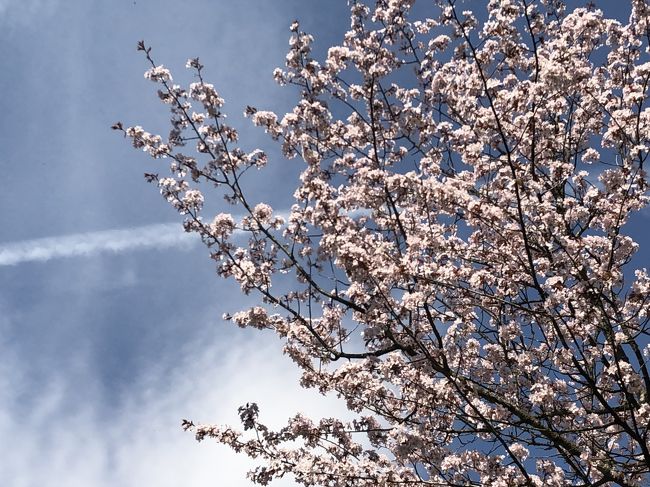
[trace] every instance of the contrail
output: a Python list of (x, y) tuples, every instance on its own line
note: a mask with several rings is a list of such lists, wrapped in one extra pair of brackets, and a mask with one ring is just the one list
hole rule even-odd
[(199, 241), (197, 237), (183, 231), (180, 223), (167, 223), (120, 229), (74, 234), (62, 236), (50, 237), (0, 244), (0, 266), (14, 265), (26, 262), (42, 262), (57, 258), (95, 255), (101, 253), (118, 253), (132, 250), (150, 248), (188, 248)]

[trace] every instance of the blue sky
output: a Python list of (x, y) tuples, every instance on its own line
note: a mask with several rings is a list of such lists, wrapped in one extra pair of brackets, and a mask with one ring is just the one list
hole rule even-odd
[[(181, 419), (237, 424), (236, 408), (247, 401), (259, 401), (264, 415), (276, 424), (301, 409), (330, 414), (335, 402), (322, 403), (315, 394), (299, 390), (291, 363), (280, 354), (281, 344), (269, 336), (238, 330), (221, 321), (221, 314), (244, 306), (236, 287), (218, 279), (204, 249), (181, 231), (180, 218), (167, 206), (154, 187), (145, 183), (141, 174), (157, 166), (109, 127), (118, 120), (154, 131), (166, 128), (167, 110), (156, 99), (155, 86), (141, 76), (147, 67), (135, 44), (145, 38), (159, 62), (171, 67), (179, 81), (191, 79), (184, 67), (187, 57), (201, 56), (207, 75), (227, 101), (227, 110), (237, 125), (246, 104), (281, 110), (289, 107), (292, 92), (275, 87), (271, 70), (284, 62), (291, 20), (299, 17), (307, 28), (331, 36), (347, 28), (345, 1), (330, 9), (315, 1), (92, 0), (0, 0), (1, 111), (0, 166), (4, 175), (0, 203), (0, 355), (0, 485), (10, 487), (249, 485), (242, 477), (249, 463), (219, 445), (199, 444), (179, 427)], [(258, 199), (282, 200), (278, 189), (296, 169), (283, 163), (250, 184)], [(263, 132), (242, 123), (242, 136), (251, 147), (270, 144)]]
[[(345, 0), (185, 0), (0, 0), (0, 96), (2, 190), (0, 194), (0, 397), (0, 485), (9, 487), (166, 486), (250, 485), (242, 477), (248, 462), (215, 445), (197, 443), (179, 428), (181, 418), (236, 424), (236, 407), (248, 401), (259, 401), (264, 416), (276, 424), (300, 409), (326, 415), (341, 406), (296, 388), (296, 374), (273, 337), (236, 329), (221, 321), (221, 313), (237, 311), (245, 303), (235, 286), (218, 279), (204, 249), (181, 232), (180, 219), (142, 178), (142, 172), (162, 169), (108, 128), (118, 120), (154, 131), (166, 128), (166, 108), (156, 101), (155, 86), (141, 76), (147, 66), (135, 47), (141, 38), (153, 47), (156, 60), (171, 68), (179, 82), (191, 79), (184, 69), (186, 58), (199, 56), (206, 67), (206, 75), (226, 100), (226, 109), (249, 149), (259, 145), (278, 155), (262, 132), (243, 122), (240, 115), (247, 104), (281, 111), (290, 107), (292, 90), (276, 88), (270, 73), (284, 61), (290, 21), (298, 17), (306, 30), (315, 33), (321, 51), (339, 38), (348, 25)], [(270, 200), (276, 208), (285, 203), (297, 162), (276, 160), (261, 178), (251, 180), (250, 187), (258, 200)], [(633, 224), (634, 237), (648, 249), (647, 220), (640, 217)]]

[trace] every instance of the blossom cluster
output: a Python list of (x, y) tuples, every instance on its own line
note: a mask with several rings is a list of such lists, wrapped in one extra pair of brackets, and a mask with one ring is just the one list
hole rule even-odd
[[(313, 37), (293, 22), (285, 67), (274, 72), (275, 81), (300, 90), (298, 103), (285, 115), (248, 107), (245, 114), (281, 144), (284, 157), (300, 159), (302, 170), (290, 214), (281, 216), (265, 203), (254, 202), (239, 184), (247, 171), (268, 164), (264, 152), (239, 149), (237, 131), (225, 123), (223, 98), (203, 78), (203, 66), (197, 58), (187, 61), (198, 80), (186, 90), (174, 84), (168, 71), (152, 61), (150, 50), (141, 45), (152, 67), (145, 75), (160, 86), (159, 98), (171, 108), (171, 132), (166, 140), (139, 127), (121, 128), (137, 148), (172, 161), (169, 177), (148, 176), (209, 247), (220, 276), (236, 279), (244, 293), (257, 293), (259, 304), (229, 317), (236, 325), (275, 331), (285, 342), (284, 351), (302, 371), (301, 385), (340, 396), (356, 420), (292, 418), (279, 432), (264, 426), (257, 406), (249, 403), (239, 411), (244, 429), (184, 423), (199, 439), (212, 438), (263, 462), (249, 477), (260, 486), (289, 474), (302, 486), (485, 485), (495, 486), (646, 485), (650, 480), (650, 370), (648, 365), (650, 322), (650, 278), (646, 269), (635, 268), (638, 247), (627, 230), (631, 216), (648, 206), (647, 158), (650, 145), (650, 45), (650, 8), (644, 0), (632, 0), (628, 23), (610, 19), (592, 6), (569, 11), (558, 1), (490, 0), (480, 15), (461, 9), (460, 2), (437, 0), (428, 17), (414, 19), (413, 0), (351, 1), (351, 23), (341, 45), (331, 47), (323, 61), (312, 56)], [(241, 219), (222, 213), (204, 220), (207, 204), (200, 187), (212, 186), (241, 211)]]

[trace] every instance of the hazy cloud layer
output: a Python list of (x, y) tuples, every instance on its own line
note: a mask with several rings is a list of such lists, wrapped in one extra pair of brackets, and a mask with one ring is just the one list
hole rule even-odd
[[(0, 454), (3, 466), (0, 470), (0, 485), (15, 487), (47, 486), (52, 487), (139, 487), (145, 485), (159, 487), (250, 486), (244, 474), (255, 463), (209, 441), (199, 444), (179, 426), (182, 418), (190, 418), (195, 421), (237, 424), (236, 410), (239, 405), (252, 401), (259, 401), (262, 419), (276, 426), (298, 411), (310, 412), (317, 416), (332, 415), (343, 409), (339, 403), (298, 388), (296, 371), (287, 358), (280, 355), (278, 342), (267, 337), (256, 336), (251, 339), (207, 346), (202, 342), (192, 343), (185, 348), (185, 356), (172, 371), (154, 370), (133, 386), (132, 396), (110, 417), (98, 417), (101, 399), (88, 384), (73, 384), (70, 377), (54, 374), (50, 385), (42, 391), (38, 407), (28, 412), (11, 403), (11, 385), (0, 381), (0, 437), (12, 440), (0, 442)], [(10, 351), (0, 344), (0, 372), (19, 377), (22, 365), (13, 361)], [(68, 401), (65, 394), (72, 387), (88, 387), (87, 400), (81, 404)], [(273, 485), (294, 485), (288, 480)]]
[[(4, 169), (0, 208), (0, 379), (0, 487), (119, 487), (245, 486), (246, 460), (208, 442), (199, 444), (179, 427), (181, 418), (237, 424), (236, 407), (248, 401), (259, 400), (263, 417), (276, 423), (299, 410), (313, 410), (318, 402), (322, 416), (334, 414), (319, 398), (296, 388), (296, 375), (274, 340), (223, 325), (217, 317), (246, 306), (235, 285), (216, 284), (213, 265), (195, 236), (185, 234), (179, 223), (141, 226), (174, 218), (154, 188), (143, 184), (142, 172), (166, 170), (109, 129), (117, 120), (166, 134), (168, 110), (157, 101), (155, 86), (141, 76), (147, 64), (135, 47), (142, 38), (153, 47), (157, 62), (173, 68), (177, 82), (192, 82), (192, 74), (182, 69), (188, 57), (200, 56), (208, 77), (226, 99), (231, 123), (240, 127), (245, 148), (271, 145), (263, 131), (241, 121), (246, 104), (279, 111), (290, 110), (295, 91), (279, 89), (272, 80), (273, 68), (284, 63), (291, 21), (298, 17), (307, 30), (338, 24), (345, 1), (336, 6), (295, 0), (186, 1), (181, 10), (174, 0), (121, 0), (94, 2), (83, 0), (0, 0), (0, 37), (6, 69), (0, 77), (0, 86), (7, 95), (3, 100), (0, 166)], [(281, 209), (289, 202), (297, 165), (278, 163), (247, 181), (252, 196)], [(195, 252), (177, 252), (196, 243)], [(275, 161), (280, 150), (267, 151)], [(331, 43), (322, 37), (321, 50)]]
[(6, 27), (9, 24), (17, 24), (17, 26), (27, 23), (33, 16), (38, 15), (51, 14), (59, 3), (58, 0), (0, 0), (0, 23)]

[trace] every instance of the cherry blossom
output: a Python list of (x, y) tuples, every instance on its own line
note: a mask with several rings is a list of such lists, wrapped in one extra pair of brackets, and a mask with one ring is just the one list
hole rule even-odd
[[(355, 419), (293, 417), (279, 431), (266, 427), (256, 403), (240, 407), (242, 429), (183, 421), (198, 440), (213, 439), (259, 461), (249, 478), (260, 486), (287, 475), (304, 486), (479, 485), (499, 486), (646, 485), (650, 482), (650, 373), (649, 369), (650, 276), (639, 264), (638, 244), (629, 236), (629, 217), (648, 206), (647, 156), (650, 145), (650, 109), (646, 103), (650, 81), (650, 7), (643, 0), (632, 0), (627, 24), (608, 18), (593, 6), (570, 10), (557, 0), (490, 0), (472, 12), (453, 1), (433, 1), (426, 17), (414, 18), (413, 0), (350, 1), (351, 28), (321, 61), (311, 54), (314, 38), (293, 21), (285, 65), (273, 73), (274, 80), (298, 92), (296, 105), (286, 115), (248, 107), (245, 114), (281, 145), (283, 157), (299, 161), (301, 172), (290, 213), (279, 212), (245, 192), (241, 183), (248, 171), (274, 164), (263, 152), (240, 149), (237, 131), (226, 123), (223, 100), (203, 76), (204, 67), (196, 57), (186, 63), (197, 79), (186, 89), (172, 83), (171, 72), (155, 63), (148, 47), (138, 44), (151, 66), (145, 76), (158, 84), (160, 100), (171, 108), (170, 136), (151, 135), (140, 127), (114, 126), (154, 158), (170, 161), (169, 175), (147, 174), (166, 200), (185, 216), (185, 230), (200, 234), (221, 276), (237, 280), (243, 292), (258, 296), (257, 305), (225, 318), (242, 327), (272, 330), (284, 341), (284, 351), (302, 371), (301, 385), (340, 396)], [(222, 195), (235, 210), (214, 216), (203, 195), (209, 189)]]

